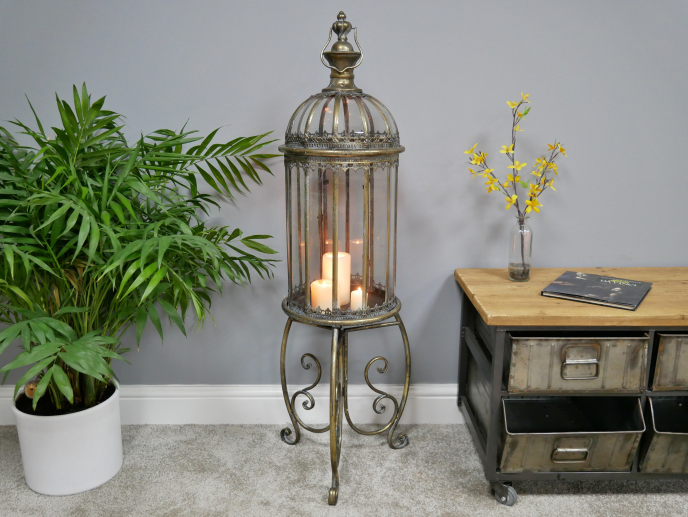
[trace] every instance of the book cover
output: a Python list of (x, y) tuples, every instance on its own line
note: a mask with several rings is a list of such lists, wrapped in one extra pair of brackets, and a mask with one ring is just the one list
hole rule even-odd
[(596, 304), (635, 311), (651, 288), (652, 283), (577, 272), (567, 271), (541, 291), (541, 295), (546, 296)]

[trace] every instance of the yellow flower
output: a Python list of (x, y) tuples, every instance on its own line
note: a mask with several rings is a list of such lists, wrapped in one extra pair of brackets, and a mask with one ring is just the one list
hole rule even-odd
[(567, 156), (565, 152), (565, 150), (559, 143), (559, 151), (565, 156)]
[(472, 157), (471, 164), (478, 165), (484, 162), (484, 161), (486, 154), (482, 153), (474, 153)]
[(555, 173), (557, 176), (558, 174), (558, 167), (556, 163), (552, 162), (547, 162), (548, 168), (552, 169)]
[(527, 207), (525, 212), (530, 214), (531, 210), (539, 213), (540, 209), (542, 206), (537, 199), (533, 199), (531, 200), (527, 200), (526, 203)]
[(539, 177), (540, 177), (542, 173), (540, 172), (542, 171), (535, 170), (531, 172), (531, 176), (532, 175)]
[(499, 152), (505, 154), (509, 154), (514, 152), (513, 149), (514, 144), (512, 142), (512, 144), (508, 146), (504, 145), (500, 146), (502, 147), (502, 150)]
[(525, 94), (522, 92), (521, 91), (522, 98), (522, 102), (524, 102), (529, 103), (528, 98), (529, 98), (529, 94)]
[(472, 148), (466, 151), (464, 151), (464, 153), (469, 155), (473, 154), (473, 152), (476, 146), (477, 146), (477, 142)]
[(494, 185), (499, 181), (495, 178), (491, 177), (486, 177), (487, 181), (487, 182), (484, 184), (488, 186), (484, 189), (489, 193), (493, 191), (498, 190), (498, 187)]
[(508, 204), (507, 203), (506, 208), (507, 210), (516, 202), (517, 196), (515, 193), (514, 195), (505, 198)]
[(556, 191), (556, 190), (553, 186), (553, 179), (550, 179), (549, 183), (548, 181), (546, 185), (546, 186)]
[(472, 179), (476, 178), (475, 177), (475, 173), (476, 174), (474, 170), (470, 168), (468, 168), (468, 170), (472, 175)]
[(495, 169), (484, 169), (482, 173), (481, 173), (483, 177), (484, 178), (488, 177), (494, 170)]
[(521, 118), (522, 116), (523, 118), (523, 112), (517, 112), (517, 117)]
[(518, 102), (514, 102), (506, 101), (509, 106), (509, 107), (513, 109), (517, 107), (519, 103)]
[(513, 165), (509, 166), (508, 167), (508, 168), (517, 170), (518, 172), (519, 170), (527, 165), (527, 163), (521, 163), (517, 161), (515, 161)]
[(514, 131), (519, 132), (517, 131), (522, 131), (524, 130), (520, 129), (519, 125), (517, 125), (514, 127)]
[(517, 175), (515, 178), (512, 174), (508, 174), (508, 176), (507, 176), (509, 180), (510, 181), (514, 183), (518, 182), (519, 181), (521, 177)]
[(558, 146), (558, 144), (552, 145), (553, 144), (548, 144), (548, 151), (550, 151), (555, 150)]

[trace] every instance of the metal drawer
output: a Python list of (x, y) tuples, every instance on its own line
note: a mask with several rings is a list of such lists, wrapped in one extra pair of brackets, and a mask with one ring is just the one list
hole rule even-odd
[(504, 423), (503, 445), (500, 468), (503, 473), (565, 471), (629, 471), (645, 426), (639, 398), (631, 397), (558, 397), (534, 399), (503, 399)]
[(654, 375), (653, 386), (653, 390), (658, 391), (681, 390), (688, 390), (688, 335), (668, 334), (659, 334), (659, 340), (657, 358)]
[(558, 392), (640, 392), (644, 381), (648, 340), (647, 334), (641, 336), (620, 338), (574, 337), (518, 337), (510, 336), (512, 345), (508, 390), (513, 393)]
[(665, 398), (649, 397), (652, 424), (648, 432), (648, 445), (647, 450), (640, 463), (640, 470), (645, 472), (662, 473), (688, 473), (688, 397), (679, 397)]

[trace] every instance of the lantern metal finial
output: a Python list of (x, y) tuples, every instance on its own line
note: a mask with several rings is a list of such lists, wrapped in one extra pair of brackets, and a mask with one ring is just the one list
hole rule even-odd
[(338, 21), (333, 23), (332, 30), (338, 37), (338, 41), (334, 43), (331, 49), (333, 51), (344, 51), (353, 52), (354, 50), (352, 45), (347, 41), (347, 36), (352, 27), (351, 23), (346, 20), (346, 16), (344, 12), (340, 11), (337, 17)]
[[(358, 52), (354, 51), (353, 45), (348, 42), (347, 34), (351, 31), (352, 27), (351, 23), (346, 20), (346, 16), (344, 12), (340, 11), (337, 17), (337, 21), (333, 23), (330, 29), (328, 40), (321, 52), (321, 60), (325, 66), (331, 69), (330, 84), (321, 91), (344, 91), (359, 92), (363, 91), (354, 84), (354, 78), (353, 69), (359, 66), (363, 59), (362, 50), (357, 39), (357, 28), (354, 28), (354, 38), (358, 47)], [(332, 38), (333, 31), (338, 36), (338, 40), (334, 43), (329, 51), (324, 52)]]

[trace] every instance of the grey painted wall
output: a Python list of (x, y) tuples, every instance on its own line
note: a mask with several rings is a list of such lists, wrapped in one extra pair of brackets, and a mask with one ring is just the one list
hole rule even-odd
[[(456, 267), (506, 267), (507, 236), (515, 218), (505, 212), (502, 196), (486, 194), (478, 180), (470, 181), (463, 152), (477, 142), (503, 167), (506, 160), (496, 152), (510, 137), (508, 99), (516, 101), (521, 91), (529, 93), (534, 107), (523, 125), (517, 159), (530, 163), (555, 137), (563, 142), (570, 157), (561, 161), (558, 191), (545, 193), (542, 213), (533, 217), (535, 267), (634, 266), (688, 266), (688, 176), (686, 170), (688, 59), (688, 5), (684, 1), (653, 3), (617, 1), (538, 2), (376, 1), (305, 2), (147, 1), (0, 1), (0, 8), (0, 119), (31, 119), (24, 93), (50, 124), (58, 122), (53, 92), (68, 97), (72, 84), (86, 81), (94, 95), (108, 94), (108, 107), (126, 115), (129, 134), (182, 125), (190, 117), (190, 126), (205, 132), (224, 124), (224, 138), (274, 129), (281, 138), (291, 113), (306, 97), (327, 85), (328, 72), (318, 61), (328, 28), (341, 8), (358, 28), (366, 59), (357, 72), (357, 84), (386, 103), (396, 117), (407, 152), (402, 155), (400, 173), (397, 287), (412, 345), (414, 383), (456, 382), (459, 296), (452, 274)], [(127, 356), (132, 364), (117, 367), (122, 382), (139, 384), (194, 383), (279, 383), (279, 346), (285, 318), (279, 305), (286, 292), (286, 266), (280, 263), (273, 281), (257, 281), (246, 289), (231, 287), (213, 305), (216, 323), (186, 339), (171, 329), (163, 346), (153, 329), (147, 330), (141, 350)], [(274, 160), (275, 177), (235, 204), (226, 202), (215, 219), (253, 233), (269, 233), (284, 259), (283, 179), (280, 161)], [(393, 362), (386, 381), (400, 382), (402, 358), (397, 330), (384, 329), (351, 338), (352, 381), (362, 383), (362, 369), (368, 359), (381, 352)], [(297, 353), (313, 351), (327, 363), (328, 332), (295, 325), (289, 372), (309, 380), (297, 365)]]

